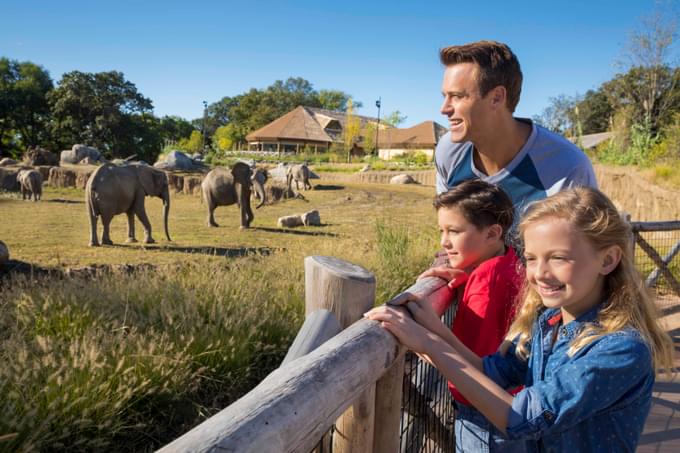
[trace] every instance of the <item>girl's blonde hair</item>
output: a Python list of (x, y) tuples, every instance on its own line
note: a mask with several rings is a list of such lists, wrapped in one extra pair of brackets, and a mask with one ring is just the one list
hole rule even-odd
[[(618, 245), (622, 253), (621, 260), (615, 269), (605, 276), (602, 305), (595, 323), (589, 323), (572, 341), (568, 354), (572, 355), (580, 349), (604, 335), (630, 327), (638, 330), (649, 346), (652, 354), (654, 367), (670, 372), (672, 368), (672, 340), (657, 323), (657, 310), (640, 276), (634, 266), (633, 255), (633, 237), (629, 224), (622, 219), (612, 202), (598, 190), (584, 187), (561, 192), (531, 205), (519, 223), (519, 232), (522, 239), (528, 226), (547, 218), (566, 219), (598, 250)], [(525, 360), (528, 356), (528, 344), (531, 340), (533, 327), (538, 317), (545, 309), (538, 294), (525, 283), (522, 298), (522, 303), (505, 339), (512, 340), (519, 336), (516, 354)]]

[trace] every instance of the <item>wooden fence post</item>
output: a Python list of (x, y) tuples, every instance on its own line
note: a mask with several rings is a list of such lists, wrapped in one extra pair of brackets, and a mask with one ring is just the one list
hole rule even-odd
[[(361, 267), (332, 257), (318, 256), (305, 257), (305, 306), (307, 315), (319, 309), (325, 309), (331, 311), (344, 329), (360, 319), (366, 311), (373, 307), (375, 300), (375, 278), (373, 274)], [(375, 401), (375, 385), (371, 385), (351, 404), (347, 410), (336, 422), (336, 429), (333, 439), (333, 453), (363, 453), (370, 452), (373, 446)]]

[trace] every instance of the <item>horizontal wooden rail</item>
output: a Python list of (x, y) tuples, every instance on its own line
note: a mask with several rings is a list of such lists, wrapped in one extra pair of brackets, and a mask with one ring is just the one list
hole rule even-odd
[(167, 452), (304, 452), (312, 450), (321, 437), (334, 423), (338, 417), (360, 394), (364, 389), (373, 384), (391, 367), (401, 352), (400, 346), (393, 336), (373, 321), (361, 320), (350, 327), (309, 354), (293, 361), (273, 372), (248, 394), (230, 406), (158, 451)]

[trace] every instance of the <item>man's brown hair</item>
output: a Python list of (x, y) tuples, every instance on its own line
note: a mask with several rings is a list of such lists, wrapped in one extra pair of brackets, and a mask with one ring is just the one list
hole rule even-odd
[(450, 46), (440, 49), (440, 60), (445, 66), (449, 66), (462, 63), (476, 63), (479, 68), (477, 80), (481, 95), (485, 96), (492, 89), (498, 86), (504, 86), (507, 94), (506, 104), (510, 112), (514, 112), (520, 97), (522, 81), (522, 72), (517, 58), (507, 45), (494, 41), (478, 41), (462, 45)]

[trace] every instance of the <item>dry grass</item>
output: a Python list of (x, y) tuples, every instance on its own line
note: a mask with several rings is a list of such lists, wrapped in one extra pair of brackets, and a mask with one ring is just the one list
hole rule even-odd
[[(377, 301), (383, 301), (404, 287), (426, 266), (437, 247), (432, 187), (347, 185), (305, 192), (308, 201), (290, 200), (257, 210), (252, 230), (240, 231), (236, 206), (218, 208), (216, 230), (205, 226), (206, 213), (197, 196), (173, 195), (170, 220), (171, 244), (161, 233), (161, 201), (146, 199), (157, 245), (121, 244), (127, 234), (125, 216), (116, 217), (112, 229), (113, 247), (88, 248), (88, 225), (82, 191), (46, 188), (42, 203), (24, 202), (12, 196), (0, 196), (0, 239), (9, 245), (11, 258), (44, 266), (83, 266), (93, 264), (149, 263), (154, 266), (130, 274), (101, 272), (94, 278), (32, 280), (22, 277), (0, 284), (0, 359), (8, 366), (0, 367), (0, 451), (69, 450), (145, 451), (158, 447), (239, 397), (278, 365), (302, 322), (304, 298), (303, 258), (309, 254), (333, 255), (361, 265), (377, 274)], [(277, 217), (318, 208), (324, 226), (285, 230), (276, 229)]]

